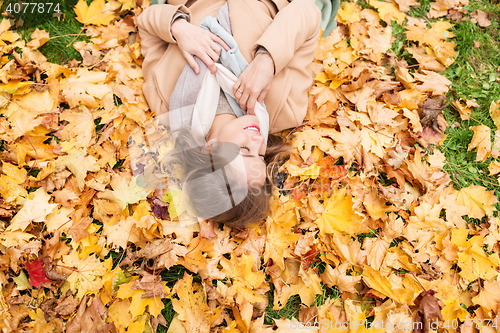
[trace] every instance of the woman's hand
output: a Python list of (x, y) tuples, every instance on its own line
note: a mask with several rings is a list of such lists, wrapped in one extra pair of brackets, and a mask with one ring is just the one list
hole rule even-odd
[(234, 85), (233, 89), (233, 93), (237, 101), (244, 110), (253, 115), (256, 102), (258, 102), (262, 104), (270, 88), (272, 80), (274, 76), (274, 61), (269, 53), (263, 52), (256, 55), (254, 59), (241, 74)]
[(171, 27), (171, 32), (176, 41), (179, 48), (183, 56), (197, 75), (199, 72), (199, 67), (193, 57), (196, 56), (200, 58), (207, 66), (212, 74), (216, 72), (216, 68), (215, 63), (219, 58), (221, 50), (220, 46), (216, 44), (216, 42), (223, 46), (226, 50), (230, 50), (230, 47), (218, 36), (198, 26), (194, 25), (183, 19), (176, 19)]

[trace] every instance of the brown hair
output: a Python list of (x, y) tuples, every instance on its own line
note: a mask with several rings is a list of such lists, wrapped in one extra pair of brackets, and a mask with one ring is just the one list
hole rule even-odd
[[(170, 166), (180, 166), (181, 173), (182, 190), (185, 196), (186, 204), (192, 214), (205, 219), (242, 229), (262, 220), (268, 214), (270, 207), (270, 200), (272, 195), (273, 181), (277, 173), (279, 163), (282, 158), (288, 156), (291, 150), (290, 145), (281, 137), (274, 135), (269, 135), (266, 152), (264, 159), (266, 163), (266, 179), (262, 187), (249, 187), (245, 197), (237, 197), (240, 189), (227, 184), (237, 184), (238, 175), (229, 170), (224, 171), (224, 166), (228, 164), (228, 157), (216, 149), (207, 154), (205, 138), (200, 134), (190, 129), (183, 129), (173, 133), (175, 140), (175, 147), (169, 154), (166, 164)], [(222, 172), (213, 172), (221, 168)], [(227, 197), (231, 200), (222, 200)]]

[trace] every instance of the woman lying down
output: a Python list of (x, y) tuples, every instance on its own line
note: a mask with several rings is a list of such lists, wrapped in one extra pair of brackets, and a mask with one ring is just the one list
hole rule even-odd
[[(162, 171), (175, 173), (180, 180), (184, 203), (189, 213), (201, 220), (222, 223), (242, 229), (262, 220), (268, 214), (272, 187), (272, 176), (270, 172), (280, 158), (287, 154), (288, 147), (281, 138), (271, 134), (301, 125), (307, 110), (307, 93), (312, 83), (311, 73), (305, 68), (311, 63), (319, 40), (321, 12), (312, 0), (228, 0), (169, 0), (167, 4), (152, 5), (143, 11), (138, 20), (143, 55), (144, 95), (159, 124), (167, 126), (174, 141), (174, 147), (161, 163)], [(327, 30), (331, 30), (335, 8), (327, 1), (321, 0), (331, 6), (322, 8), (330, 17)]]

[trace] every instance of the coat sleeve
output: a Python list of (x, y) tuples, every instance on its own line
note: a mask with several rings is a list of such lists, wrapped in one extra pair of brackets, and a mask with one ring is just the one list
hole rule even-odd
[(141, 42), (143, 56), (146, 58), (148, 53), (154, 53), (157, 48), (161, 47), (165, 48), (167, 43), (176, 43), (170, 31), (172, 19), (176, 12), (180, 11), (189, 15), (191, 14), (188, 8), (183, 5), (176, 5), (163, 4), (159, 5), (152, 5), (145, 9), (138, 18), (138, 25)]
[(294, 0), (279, 11), (272, 23), (268, 26), (266, 30), (253, 46), (254, 52), (258, 46), (263, 46), (271, 55), (275, 64), (275, 73), (278, 74), (288, 63), (294, 56), (296, 51), (307, 41), (316, 37), (320, 28), (321, 13), (317, 6), (310, 0)]

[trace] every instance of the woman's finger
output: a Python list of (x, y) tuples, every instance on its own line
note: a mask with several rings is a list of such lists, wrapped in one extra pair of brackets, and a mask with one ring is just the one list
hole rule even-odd
[(194, 59), (194, 57), (189, 53), (185, 51), (182, 51), (184, 57), (187, 61), (190, 66), (195, 72), (197, 74), (199, 74), (199, 69), (198, 65)]
[(218, 36), (214, 34), (212, 34), (212, 40), (218, 43), (223, 46), (225, 50), (228, 51), (231, 49), (223, 39)]
[(238, 103), (239, 103), (239, 100), (243, 91), (241, 88), (241, 80), (240, 82), (241, 75), (237, 80), (233, 86), (233, 94)]
[(212, 74), (214, 74), (216, 71), (217, 70), (214, 62), (209, 56), (209, 55), (205, 53), (205, 54), (199, 56), (199, 57), (206, 65)]
[(247, 101), (249, 97), (249, 96), (246, 92), (242, 92), (244, 93), (241, 95), (239, 103), (241, 107), (243, 110), (247, 110)]
[(218, 54), (212, 49), (208, 50), (207, 49), (207, 53), (210, 58), (216, 63), (219, 58), (219, 54)]
[(257, 96), (251, 95), (249, 95), (248, 99), (246, 104), (248, 113), (250, 114), (254, 114), (254, 109), (257, 98)]
[(269, 90), (270, 89), (263, 89), (259, 95), (259, 96), (257, 100), (258, 103), (263, 104), (264, 100), (265, 100), (265, 96), (266, 97)]
[(211, 49), (215, 52), (220, 56), (221, 52), (221, 46), (218, 44), (212, 41), (211, 41), (210, 45)]

